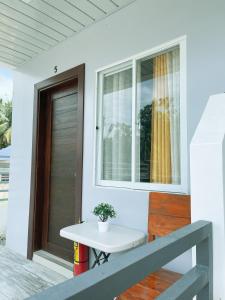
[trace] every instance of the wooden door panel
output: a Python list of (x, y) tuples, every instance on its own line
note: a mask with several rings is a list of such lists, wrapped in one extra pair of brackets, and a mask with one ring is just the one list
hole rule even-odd
[(67, 86), (66, 91), (62, 91), (52, 92), (51, 97), (52, 114), (51, 123), (51, 156), (49, 180), (50, 189), (49, 196), (48, 231), (46, 245), (47, 250), (56, 255), (72, 261), (73, 257), (73, 243), (70, 241), (60, 237), (59, 233), (61, 228), (75, 223), (76, 201), (76, 179), (75, 175), (77, 171), (76, 169), (77, 141), (76, 132), (77, 134), (77, 109), (78, 97), (76, 88), (73, 86)]

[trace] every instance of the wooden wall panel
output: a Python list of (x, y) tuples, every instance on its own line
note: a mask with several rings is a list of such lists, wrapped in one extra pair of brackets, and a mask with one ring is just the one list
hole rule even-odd
[(149, 219), (148, 226), (149, 240), (153, 240), (156, 236), (160, 237), (170, 233), (182, 227), (191, 223), (191, 200), (189, 195), (173, 194), (153, 192), (149, 194)]

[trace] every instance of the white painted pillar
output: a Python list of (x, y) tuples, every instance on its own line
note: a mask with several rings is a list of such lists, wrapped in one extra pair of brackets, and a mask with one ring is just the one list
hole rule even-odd
[(202, 219), (212, 221), (213, 223), (213, 259), (214, 293), (213, 300), (225, 300), (225, 217), (224, 219), (225, 211), (225, 138), (225, 94), (220, 94), (211, 96), (206, 107), (191, 143), (190, 155), (191, 181), (192, 211), (192, 222)]

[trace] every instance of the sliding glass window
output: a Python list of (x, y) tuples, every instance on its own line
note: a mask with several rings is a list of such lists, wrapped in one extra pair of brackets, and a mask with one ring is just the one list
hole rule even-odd
[(98, 72), (98, 84), (97, 127), (96, 176), (96, 185), (125, 187), (139, 189), (153, 189), (163, 190), (163, 186), (167, 186), (166, 190), (170, 190), (169, 186), (181, 184), (181, 115), (180, 111), (181, 101), (181, 71), (180, 46), (179, 44), (162, 51), (141, 57), (135, 58), (125, 63)]

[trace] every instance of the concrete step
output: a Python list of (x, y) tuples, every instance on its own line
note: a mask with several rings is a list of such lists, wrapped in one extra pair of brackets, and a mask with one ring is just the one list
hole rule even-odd
[(33, 255), (33, 261), (42, 265), (64, 276), (69, 279), (73, 277), (73, 264), (63, 259), (49, 253), (43, 250), (38, 250), (40, 251), (36, 251)]

